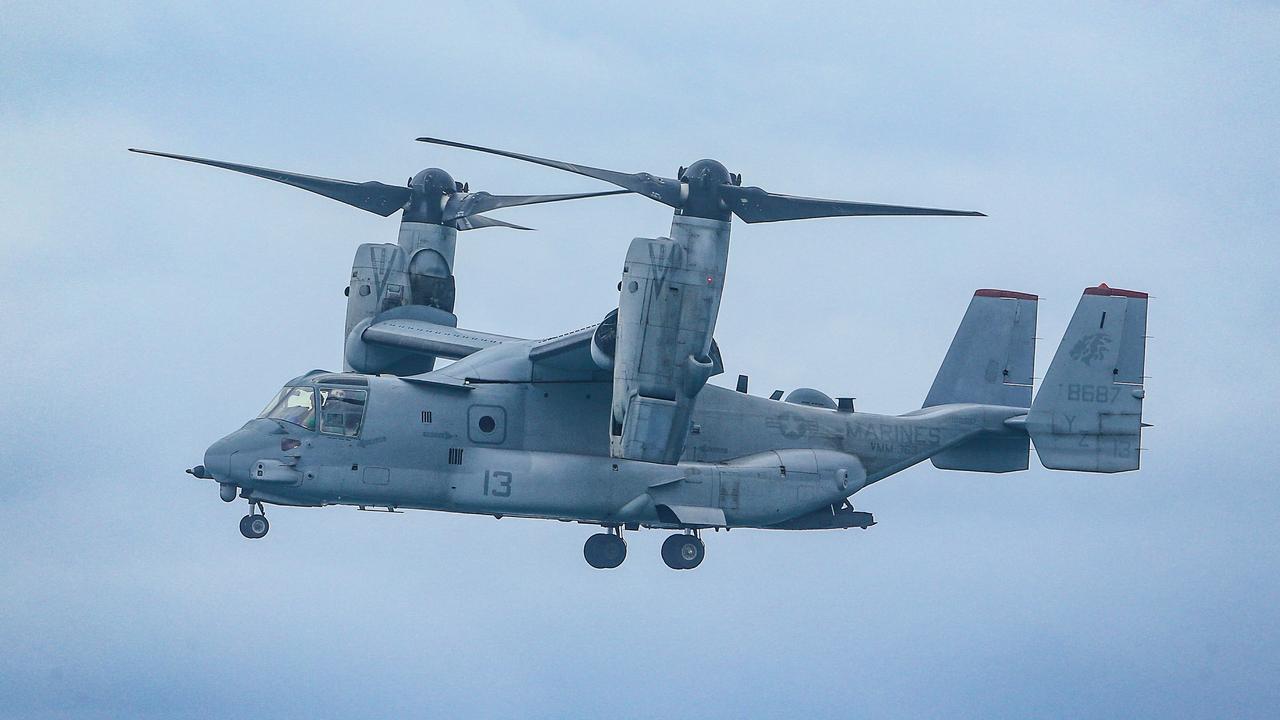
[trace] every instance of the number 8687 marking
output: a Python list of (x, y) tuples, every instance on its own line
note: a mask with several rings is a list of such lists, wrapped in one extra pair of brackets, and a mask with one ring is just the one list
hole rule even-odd
[(1111, 385), (1067, 384), (1067, 401), (1092, 402), (1102, 404), (1108, 404), (1114, 401), (1120, 395), (1121, 388)]

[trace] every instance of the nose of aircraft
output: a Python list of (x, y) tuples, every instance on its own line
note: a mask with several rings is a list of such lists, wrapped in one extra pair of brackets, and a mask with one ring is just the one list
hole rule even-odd
[(236, 451), (236, 437), (238, 431), (218, 440), (206, 450), (203, 463), (206, 473), (221, 481), (229, 481), (231, 455)]
[(269, 456), (267, 450), (280, 442), (274, 437), (285, 433), (274, 422), (267, 420), (253, 420), (243, 427), (217, 441), (207, 449), (204, 458), (204, 470), (220, 483), (241, 484), (249, 480), (249, 466), (263, 457)]

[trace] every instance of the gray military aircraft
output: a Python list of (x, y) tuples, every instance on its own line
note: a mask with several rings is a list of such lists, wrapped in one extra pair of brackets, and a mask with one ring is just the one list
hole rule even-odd
[[(385, 295), (355, 266), (350, 284), (345, 372), (312, 371), (289, 381), (258, 417), (214, 444), (190, 474), (219, 483), (222, 500), (246, 499), (251, 509), (239, 526), (245, 538), (266, 536), (265, 504), (314, 507), (337, 504), (384, 510), (415, 509), (562, 520), (602, 526), (583, 547), (586, 561), (595, 568), (616, 568), (626, 557), (624, 531), (651, 528), (676, 530), (662, 545), (662, 560), (673, 569), (697, 568), (706, 553), (700, 531), (741, 528), (796, 530), (867, 528), (876, 522), (849, 502), (858, 490), (927, 459), (941, 469), (999, 473), (1028, 469), (1031, 443), (1047, 468), (1093, 472), (1133, 471), (1139, 467), (1147, 294), (1100, 285), (1086, 289), (1037, 394), (1031, 393), (1038, 296), (988, 288), (976, 291), (921, 409), (896, 416), (856, 412), (851, 401), (804, 388), (763, 398), (750, 395), (743, 375), (734, 391), (705, 383), (724, 368), (712, 336), (724, 274), (730, 211), (749, 222), (843, 215), (972, 213), (798, 198), (745, 187), (714, 161), (700, 161), (671, 179), (570, 166), (675, 207), (672, 237), (633, 240), (619, 284), (620, 302), (599, 324), (547, 339), (531, 340), (458, 329), (451, 311), (399, 297), (399, 303), (356, 301)], [(436, 357), (454, 361), (434, 370)], [(556, 168), (570, 164), (533, 158)]]

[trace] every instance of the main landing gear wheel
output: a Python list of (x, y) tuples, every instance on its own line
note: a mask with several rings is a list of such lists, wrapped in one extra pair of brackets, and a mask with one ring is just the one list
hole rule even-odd
[(591, 566), (598, 569), (617, 568), (625, 559), (627, 550), (625, 542), (620, 535), (609, 533), (597, 533), (588, 538), (584, 546), (584, 557)]
[(269, 532), (269, 524), (261, 510), (261, 505), (257, 505), (257, 513), (252, 503), (250, 506), (250, 513), (242, 518), (239, 525), (240, 532), (245, 538), (252, 539), (258, 539), (263, 537)]
[(269, 524), (265, 516), (257, 514), (250, 514), (243, 517), (240, 522), (240, 531), (244, 537), (251, 539), (258, 539), (264, 537), (268, 532), (269, 528)]
[(668, 537), (663, 543), (661, 552), (662, 558), (669, 568), (680, 570), (695, 569), (702, 561), (705, 555), (705, 547), (700, 538), (692, 534), (676, 534)]

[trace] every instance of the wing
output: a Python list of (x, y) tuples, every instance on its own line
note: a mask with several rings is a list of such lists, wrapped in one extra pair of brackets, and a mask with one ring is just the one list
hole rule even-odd
[[(428, 356), (458, 361), (442, 370), (418, 377), (451, 376), (461, 382), (602, 381), (611, 377), (610, 372), (599, 367), (592, 358), (590, 346), (596, 325), (542, 340), (530, 340), (456, 327), (456, 317), (439, 309), (407, 306), (387, 311), (375, 317), (363, 327), (357, 325), (347, 349), (347, 359), (357, 371), (374, 367), (379, 360), (384, 364), (405, 354)], [(366, 364), (365, 359), (372, 359), (376, 364)]]
[(477, 352), (520, 339), (511, 337), (462, 329), (415, 318), (393, 318), (389, 319), (376, 319), (362, 332), (362, 339), (367, 343), (381, 347), (398, 349), (453, 360), (461, 359)]

